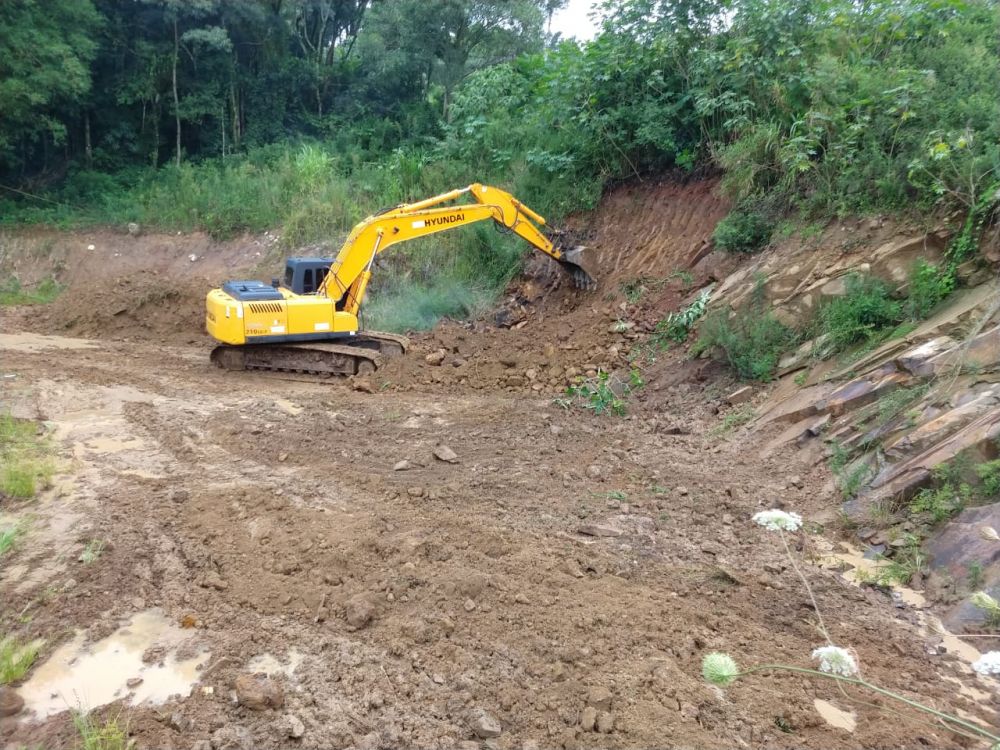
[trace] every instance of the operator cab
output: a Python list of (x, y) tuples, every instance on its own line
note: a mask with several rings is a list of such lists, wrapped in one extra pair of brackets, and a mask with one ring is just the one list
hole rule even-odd
[(317, 290), (327, 274), (334, 258), (310, 257), (293, 257), (287, 259), (284, 279), (281, 285), (298, 295), (314, 294)]

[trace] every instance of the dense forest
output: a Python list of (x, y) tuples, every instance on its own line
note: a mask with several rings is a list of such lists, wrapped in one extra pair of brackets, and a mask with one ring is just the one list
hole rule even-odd
[[(593, 205), (609, 181), (719, 172), (736, 209), (718, 235), (733, 250), (751, 250), (766, 242), (776, 219), (793, 211), (815, 216), (878, 211), (961, 211), (973, 228), (995, 204), (1000, 163), (1000, 5), (986, 0), (607, 0), (595, 4), (602, 28), (593, 41), (562, 40), (548, 30), (560, 0), (7, 0), (0, 7), (0, 222), (79, 224), (128, 222), (173, 229), (204, 229), (218, 236), (282, 226), (286, 246), (335, 239), (360, 218), (377, 209), (478, 180), (499, 183), (553, 218)], [(447, 264), (451, 275), (492, 289), (509, 277), (521, 247), (484, 230)]]

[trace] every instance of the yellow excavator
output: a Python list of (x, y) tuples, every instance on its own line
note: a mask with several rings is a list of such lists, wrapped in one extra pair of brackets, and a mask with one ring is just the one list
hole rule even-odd
[[(385, 358), (405, 354), (407, 338), (382, 332), (359, 330), (359, 315), (376, 256), (394, 244), (486, 220), (493, 220), (503, 230), (513, 232), (562, 265), (578, 288), (589, 289), (596, 285), (594, 278), (584, 267), (584, 248), (561, 249), (540, 230), (546, 220), (503, 190), (478, 183), (418, 202), (401, 205), (365, 219), (355, 226), (335, 258), (297, 257), (287, 259), (284, 278), (268, 284), (258, 281), (229, 281), (206, 295), (206, 329), (219, 344), (211, 352), (211, 361), (228, 370), (256, 369), (301, 372), (325, 376), (367, 374), (378, 368)], [(475, 203), (455, 203), (466, 195), (474, 199)]]

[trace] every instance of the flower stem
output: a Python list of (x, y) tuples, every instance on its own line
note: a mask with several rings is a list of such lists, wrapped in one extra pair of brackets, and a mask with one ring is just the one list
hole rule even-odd
[(948, 722), (962, 727), (980, 736), (995, 742), (1000, 742), (1000, 736), (988, 732), (977, 725), (950, 714), (945, 713), (886, 689), (876, 686), (861, 679), (823, 672), (813, 669), (777, 664), (767, 664), (756, 666), (739, 673), (737, 677), (746, 676), (758, 671), (779, 670), (795, 672), (835, 680), (839, 682), (857, 685), (868, 689), (898, 701)]
[(826, 627), (818, 604), (809, 582), (795, 560), (795, 556), (792, 553), (783, 530), (779, 529), (779, 535), (783, 543), (788, 558), (793, 568), (798, 575), (807, 591), (818, 620), (819, 627), (828, 644), (832, 646), (836, 644), (834, 644)]

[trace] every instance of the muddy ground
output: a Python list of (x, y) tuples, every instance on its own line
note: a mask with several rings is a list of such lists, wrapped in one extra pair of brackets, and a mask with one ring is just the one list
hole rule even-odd
[[(212, 369), (196, 313), (176, 306), (201, 305), (183, 239), (172, 240), (153, 295), (135, 266), (110, 281), (86, 277), (48, 309), (3, 310), (0, 340), (3, 408), (48, 424), (60, 464), (53, 487), (32, 503), (3, 502), (4, 516), (31, 517), (30, 531), (0, 572), (3, 632), (46, 641), (35, 675), (20, 687), (30, 706), (0, 725), (7, 746), (76, 747), (69, 707), (91, 708), (95, 696), (119, 694), (96, 714), (125, 718), (138, 747), (149, 748), (780, 748), (979, 747), (908, 711), (891, 710), (877, 696), (790, 674), (758, 676), (719, 691), (699, 678), (701, 658), (711, 650), (729, 651), (743, 664), (781, 661), (802, 665), (823, 641), (809, 597), (789, 566), (779, 539), (749, 521), (757, 510), (783, 506), (810, 521), (792, 543), (802, 558), (819, 563), (840, 535), (827, 469), (797, 454), (761, 456), (761, 437), (725, 429), (723, 396), (736, 386), (719, 368), (671, 351), (644, 365), (645, 386), (631, 399), (628, 416), (595, 415), (554, 402), (571, 371), (618, 367), (654, 321), (686, 299), (711, 273), (662, 281), (700, 261), (714, 222), (725, 209), (709, 185), (662, 186), (614, 195), (588, 225), (602, 271), (602, 287), (583, 296), (536, 264), (503, 301), (502, 323), (448, 324), (415, 339), (412, 353), (366, 382), (308, 382)], [(834, 641), (855, 648), (866, 679), (995, 726), (996, 686), (972, 674), (962, 649), (928, 631), (921, 613), (889, 592), (852, 585), (836, 568), (810, 564), (805, 568)], [(43, 663), (73, 637), (93, 652), (115, 643), (120, 661), (90, 660), (89, 694), (51, 693), (65, 671)], [(202, 250), (213, 275), (248, 267), (250, 257), (207, 244)], [(644, 275), (652, 279), (640, 300), (629, 304), (619, 284)], [(116, 309), (98, 310), (102, 285), (122, 291)], [(270, 673), (255, 697), (241, 675)], [(79, 560), (95, 539), (104, 543), (96, 560)], [(122, 240), (141, 253), (142, 237)], [(444, 348), (440, 366), (424, 359)]]

